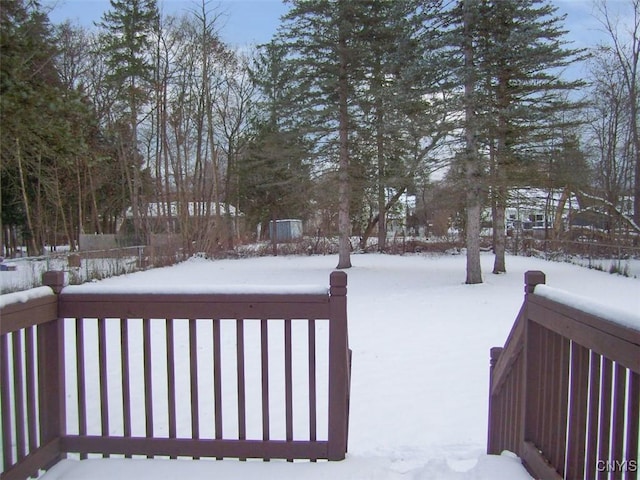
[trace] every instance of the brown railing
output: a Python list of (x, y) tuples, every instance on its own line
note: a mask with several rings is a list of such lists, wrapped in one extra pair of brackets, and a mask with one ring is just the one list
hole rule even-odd
[(489, 409), (488, 453), (497, 454), (507, 449), (517, 454), (535, 479), (637, 479), (639, 470), (640, 400), (640, 330), (634, 320), (627, 322), (596, 308), (583, 308), (579, 305), (588, 302), (540, 285), (546, 283), (543, 272), (526, 272), (525, 300), (504, 348), (491, 348), (491, 371)]
[(346, 273), (332, 272), (329, 289), (290, 288), (284, 291), (210, 293), (184, 290), (179, 293), (107, 291), (94, 292), (82, 286), (62, 288), (62, 272), (48, 272), (47, 287), (5, 296), (0, 311), (0, 359), (2, 450), (2, 480), (25, 478), (56, 463), (70, 453), (86, 458), (90, 454), (133, 456), (189, 457), (333, 460), (344, 459), (347, 445), (350, 373), (346, 308)]

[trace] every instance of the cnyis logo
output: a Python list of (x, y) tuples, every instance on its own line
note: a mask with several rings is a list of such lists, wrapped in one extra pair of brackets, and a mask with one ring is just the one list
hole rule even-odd
[(596, 467), (599, 472), (638, 472), (638, 460), (598, 460)]

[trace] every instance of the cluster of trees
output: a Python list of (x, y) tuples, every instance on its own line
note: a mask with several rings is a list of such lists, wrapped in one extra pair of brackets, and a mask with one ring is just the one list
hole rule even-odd
[[(140, 238), (155, 230), (179, 233), (188, 251), (232, 247), (239, 239), (237, 211), (250, 226), (276, 218), (313, 218), (323, 234), (340, 234), (339, 268), (350, 267), (351, 235), (359, 236), (362, 248), (376, 232), (380, 251), (385, 251), (387, 215), (403, 195), (434, 187), (432, 173), (442, 169), (441, 180), (458, 194), (467, 246), (467, 283), (482, 282), (479, 259), (480, 213), (486, 204), (492, 207), (496, 274), (505, 271), (505, 210), (510, 188), (523, 185), (579, 191), (596, 199), (617, 218), (636, 228), (640, 224), (638, 102), (639, 1), (630, 0), (636, 23), (626, 37), (603, 2), (599, 14), (611, 41), (594, 52), (578, 51), (565, 44), (564, 17), (546, 0), (393, 0), (293, 0), (272, 41), (250, 52), (236, 52), (219, 39), (219, 12), (205, 1), (181, 17), (161, 16), (155, 0), (114, 0), (94, 30), (67, 24), (52, 27), (36, 1), (9, 0), (1, 13), (0, 103), (2, 116), (0, 139), (3, 242), (7, 248), (20, 230), (33, 254), (62, 233), (72, 245), (79, 232), (113, 232), (128, 212), (130, 234)], [(594, 82), (564, 80), (563, 70), (589, 57)], [(633, 218), (625, 216), (619, 201), (625, 194), (635, 199)]]

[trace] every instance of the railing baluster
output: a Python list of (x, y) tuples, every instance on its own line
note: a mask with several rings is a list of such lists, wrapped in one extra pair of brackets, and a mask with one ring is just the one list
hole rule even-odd
[(588, 381), (588, 369), (589, 351), (585, 348), (575, 342), (572, 342), (571, 349), (571, 386), (569, 410), (569, 427), (567, 449), (567, 478), (584, 478), (584, 472), (587, 408), (586, 404)]
[(9, 334), (0, 336), (0, 401), (2, 405), (1, 413), (2, 427), (3, 453), (3, 464), (5, 469), (14, 464), (11, 445), (12, 445), (11, 417), (10, 400), (10, 388), (9, 357), (8, 340)]
[[(624, 458), (623, 452), (625, 432), (625, 397), (627, 372), (624, 366), (616, 362), (614, 372), (615, 382), (614, 387), (612, 429), (612, 439), (611, 460), (620, 464)], [(613, 478), (617, 480), (622, 478), (622, 469), (615, 468)]]
[[(244, 333), (244, 319), (239, 318), (236, 322), (236, 349), (237, 371), (237, 384), (238, 406), (238, 436), (239, 440), (246, 440), (246, 400), (245, 377)], [(240, 458), (241, 462), (247, 459), (245, 458)]]
[(26, 455), (25, 442), (26, 437), (25, 432), (24, 392), (23, 351), (22, 332), (18, 331), (13, 333), (12, 338), (14, 381), (14, 416), (16, 431), (16, 449), (18, 462), (22, 460)]
[(512, 451), (518, 451), (524, 438), (524, 413), (523, 409), (524, 405), (523, 400), (524, 394), (522, 386), (522, 382), (524, 381), (524, 359), (522, 354), (520, 354), (514, 365), (514, 379), (513, 390), (514, 408), (513, 431), (514, 431), (512, 447)]
[(556, 441), (555, 439), (556, 451), (555, 458), (557, 458), (556, 469), (560, 475), (564, 475), (566, 468), (566, 447), (567, 431), (568, 413), (569, 377), (570, 353), (570, 340), (559, 336), (559, 356), (560, 360), (558, 366), (560, 373), (559, 386), (556, 398), (555, 396), (556, 403), (554, 407), (558, 412), (558, 419), (556, 427)]
[[(86, 381), (85, 350), (84, 352), (84, 319), (78, 317), (75, 321), (75, 346), (77, 358), (76, 367), (77, 390), (78, 412), (78, 427), (79, 435), (87, 435), (87, 422)], [(80, 459), (86, 459), (87, 455), (84, 453), (80, 454)]]
[[(169, 423), (168, 428), (169, 438), (173, 439), (177, 438), (176, 406), (176, 392), (175, 369), (174, 325), (174, 319), (165, 319), (166, 337), (166, 350), (167, 368), (168, 422)], [(175, 456), (171, 456), (171, 458), (178, 458)]]
[(555, 434), (555, 430), (560, 412), (556, 410), (555, 400), (559, 386), (561, 373), (559, 369), (558, 335), (545, 328), (547, 337), (546, 344), (546, 351), (545, 355), (550, 369), (546, 372), (547, 382), (546, 399), (547, 411), (546, 420), (544, 424), (545, 437), (544, 444), (544, 451), (548, 452), (550, 461), (555, 464), (554, 450), (557, 439)]
[[(610, 461), (611, 423), (611, 397), (613, 377), (613, 362), (607, 358), (603, 356), (602, 367), (602, 379), (600, 396), (601, 400), (599, 424), (599, 437), (598, 460), (602, 462)], [(605, 470), (601, 469), (598, 473), (598, 480), (602, 480), (606, 479), (607, 475)]]
[(540, 361), (538, 379), (538, 386), (535, 391), (538, 400), (537, 429), (535, 440), (537, 447), (546, 452), (548, 439), (546, 429), (546, 423), (547, 419), (544, 413), (548, 411), (549, 405), (549, 372), (553, 367), (549, 356), (548, 345), (549, 331), (545, 328), (536, 325), (538, 332), (539, 350), (539, 357)]
[[(107, 351), (106, 324), (105, 318), (98, 318), (98, 352), (99, 368), (100, 390), (101, 420), (101, 434), (108, 437), (110, 433), (109, 424), (108, 389)], [(109, 454), (103, 454), (103, 457), (109, 457)]]
[(596, 478), (597, 445), (598, 425), (598, 415), (600, 399), (599, 400), (600, 386), (600, 373), (601, 356), (592, 351), (590, 360), (589, 401), (589, 408), (587, 432), (586, 465), (585, 477), (591, 479)]
[[(267, 441), (270, 439), (269, 390), (269, 370), (268, 329), (268, 320), (264, 318), (260, 320), (261, 330), (261, 381), (262, 413), (262, 435), (263, 441)], [(269, 460), (268, 458), (264, 458), (265, 462)]]
[[(526, 386), (527, 404), (525, 413), (524, 440), (533, 442), (537, 448), (541, 448), (544, 439), (542, 438), (544, 398), (547, 393), (544, 389), (545, 385), (543, 378), (545, 370), (542, 370), (547, 367), (547, 355), (544, 354), (543, 347), (543, 333), (544, 329), (539, 325), (530, 321), (526, 323), (525, 338), (525, 351), (526, 355), (525, 366)], [(515, 453), (520, 453), (518, 449)]]
[[(640, 373), (630, 372), (627, 411), (627, 419), (626, 460), (627, 471), (626, 472), (626, 480), (636, 480), (638, 477), (639, 461), (640, 411)], [(635, 464), (635, 468), (631, 467)]]
[[(557, 371), (553, 356), (552, 343), (553, 332), (545, 328), (541, 328), (541, 355), (543, 358), (544, 367), (542, 369), (541, 382), (543, 387), (540, 392), (542, 408), (541, 412), (551, 412), (551, 398), (554, 390), (555, 374)], [(547, 414), (542, 415), (540, 425), (540, 446), (543, 451), (549, 451), (553, 439), (552, 430), (551, 415)]]
[[(130, 366), (129, 357), (129, 332), (128, 327), (129, 323), (129, 319), (120, 319), (121, 362), (122, 401), (123, 409), (123, 433), (126, 438), (131, 437), (132, 433), (131, 422), (132, 424), (131, 407)], [(132, 455), (125, 455), (126, 458), (130, 458)]]
[[(317, 396), (316, 373), (316, 324), (315, 319), (308, 319), (308, 354), (309, 400), (309, 426), (310, 430), (309, 435), (310, 440), (315, 442), (317, 439)], [(315, 462), (315, 457), (310, 461)]]
[[(515, 382), (514, 375), (510, 375), (506, 383), (506, 402), (507, 407), (506, 412), (506, 418), (509, 425), (514, 425), (514, 386)], [(516, 437), (517, 433), (515, 428), (510, 428), (507, 432), (505, 447), (509, 450), (516, 450)]]
[[(144, 385), (145, 407), (145, 431), (147, 438), (153, 438), (154, 434), (153, 416), (152, 379), (151, 343), (151, 338), (150, 319), (146, 318), (143, 321), (143, 363)], [(148, 458), (154, 458), (151, 454)]]
[(37, 360), (35, 352), (35, 327), (32, 326), (25, 329), (26, 357), (26, 384), (28, 435), (29, 439), (28, 443), (29, 451), (32, 452), (38, 447), (37, 436), (37, 413), (36, 404), (37, 400), (36, 391), (36, 370)]
[[(222, 405), (222, 384), (221, 361), (221, 331), (220, 333), (221, 323), (220, 319), (213, 319), (213, 337), (214, 359), (213, 372), (214, 388), (215, 416), (214, 420), (215, 428), (215, 439), (223, 439)], [(218, 456), (217, 459), (222, 461), (222, 457)]]
[[(285, 405), (286, 441), (293, 441), (293, 389), (292, 366), (292, 342), (291, 319), (284, 319), (284, 343), (285, 365)], [(287, 461), (294, 461), (290, 457)]]
[(189, 344), (190, 366), (190, 383), (191, 405), (191, 437), (194, 439), (199, 439), (199, 410), (198, 379), (197, 343), (197, 319), (189, 319)]

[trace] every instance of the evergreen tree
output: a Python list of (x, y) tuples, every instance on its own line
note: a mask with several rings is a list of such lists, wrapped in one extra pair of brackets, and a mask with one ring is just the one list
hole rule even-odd
[(142, 159), (138, 153), (138, 126), (144, 107), (150, 100), (150, 92), (154, 78), (154, 67), (151, 54), (154, 46), (153, 35), (157, 31), (159, 14), (156, 0), (110, 0), (111, 9), (105, 12), (99, 25), (104, 29), (104, 42), (103, 51), (109, 71), (107, 78), (109, 86), (117, 92), (117, 99), (120, 110), (117, 121), (122, 126), (117, 130), (122, 149), (121, 157), (131, 198), (135, 235), (141, 234), (142, 230), (140, 209), (142, 205), (140, 196), (143, 188), (141, 171)]
[(442, 138), (445, 130), (443, 103), (436, 100), (442, 92), (443, 68), (440, 55), (434, 47), (439, 36), (439, 22), (435, 19), (441, 10), (440, 2), (403, 0), (394, 2), (378, 1), (363, 2), (357, 13), (362, 27), (356, 38), (362, 72), (355, 101), (358, 108), (354, 119), (357, 145), (355, 149), (364, 158), (356, 158), (362, 172), (370, 172), (371, 178), (363, 178), (364, 192), (371, 191), (372, 201), (366, 225), (361, 235), (361, 249), (366, 247), (367, 239), (374, 227), (378, 227), (378, 251), (384, 251), (387, 231), (386, 214), (412, 185), (419, 171), (427, 169), (426, 158)]
[[(463, 107), (466, 113), (466, 135), (467, 159), (470, 153), (475, 159), (467, 162), (467, 225), (468, 284), (481, 281), (479, 266), (479, 225), (480, 199), (485, 189), (492, 195), (494, 218), (493, 222), (495, 259), (494, 273), (505, 272), (505, 210), (509, 187), (520, 183), (523, 172), (532, 172), (530, 166), (535, 165), (553, 142), (548, 133), (561, 130), (564, 117), (558, 112), (574, 110), (580, 106), (567, 101), (566, 93), (580, 86), (581, 82), (562, 81), (560, 70), (580, 58), (581, 52), (567, 48), (563, 38), (565, 32), (562, 27), (563, 17), (557, 16), (557, 9), (545, 0), (476, 1), (463, 0), (450, 12), (452, 24), (450, 46), (460, 45), (460, 83), (464, 85)], [(530, 183), (539, 183), (540, 179), (529, 177)], [(491, 173), (486, 179), (481, 178), (485, 172)]]
[(442, 93), (444, 67), (433, 62), (438, 55), (432, 54), (434, 32), (433, 19), (441, 8), (439, 1), (402, 0), (395, 2), (372, 0), (353, 1), (294, 1), (276, 40), (287, 52), (286, 60), (296, 84), (288, 103), (299, 108), (292, 114), (301, 120), (297, 127), (313, 144), (318, 170), (326, 171), (329, 164), (337, 165), (340, 245), (339, 268), (349, 267), (349, 238), (352, 220), (362, 219), (361, 242), (364, 243), (376, 225), (379, 233), (379, 249), (383, 249), (386, 236), (385, 214), (413, 183), (413, 179), (437, 144), (444, 136), (442, 105), (436, 99), (434, 86)]
[[(90, 122), (88, 111), (79, 94), (65, 87), (62, 83), (54, 61), (57, 53), (54, 47), (57, 43), (47, 17), (36, 2), (14, 0), (4, 2), (0, 14), (0, 111), (1, 117), (0, 141), (2, 204), (2, 222), (9, 230), (21, 227), (29, 254), (40, 254), (52, 227), (49, 220), (68, 210), (73, 197), (73, 190), (61, 192), (60, 178), (68, 178), (78, 157), (86, 151), (83, 126)], [(70, 242), (72, 238), (73, 229), (67, 228)]]
[[(507, 1), (482, 1), (479, 6), (479, 21), (474, 25), (479, 69), (479, 93), (482, 100), (481, 119), (482, 136), (490, 158), (495, 261), (493, 273), (505, 272), (505, 212), (509, 187), (517, 182), (518, 172), (538, 160), (550, 139), (548, 134), (563, 127), (563, 117), (558, 112), (579, 108), (578, 104), (567, 100), (566, 93), (582, 85), (581, 81), (564, 81), (560, 75), (562, 68), (577, 60), (580, 52), (565, 47), (563, 23), (565, 17), (557, 16), (557, 8), (544, 0), (511, 0)], [(530, 181), (536, 184), (535, 176)]]
[(356, 33), (359, 27), (356, 12), (364, 2), (313, 0), (309, 1), (293, 0), (291, 9), (284, 17), (276, 42), (286, 49), (286, 60), (296, 81), (297, 89), (289, 100), (290, 104), (298, 107), (296, 114), (300, 121), (298, 127), (315, 145), (314, 153), (318, 163), (337, 165), (339, 198), (338, 224), (339, 234), (339, 256), (338, 269), (351, 267), (350, 254), (350, 209), (351, 193), (350, 164), (351, 148), (350, 148), (353, 111), (352, 102), (359, 72)]
[(466, 220), (465, 229), (467, 253), (466, 258), (466, 284), (473, 284), (482, 283), (482, 278), (480, 260), (480, 222), (482, 185), (481, 181), (482, 167), (479, 156), (478, 138), (479, 132), (477, 113), (478, 108), (477, 85), (478, 80), (477, 67), (477, 49), (474, 41), (473, 28), (479, 20), (478, 4), (472, 0), (463, 0), (461, 9), (462, 19), (462, 53), (463, 57), (462, 74), (464, 89), (464, 130), (465, 140), (464, 163), (466, 198)]
[[(259, 223), (265, 225), (280, 218), (307, 218), (310, 201), (310, 168), (308, 147), (300, 132), (291, 125), (291, 105), (288, 100), (295, 85), (295, 80), (288, 69), (291, 66), (284, 62), (285, 52), (283, 46), (275, 43), (270, 43), (261, 47), (250, 71), (252, 80), (259, 91), (252, 128), (253, 135), (249, 143), (248, 150), (238, 167), (240, 188), (241, 210), (250, 217), (252, 223)], [(273, 237), (274, 251), (277, 252), (275, 235)]]

